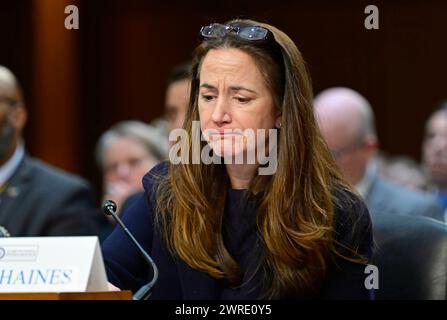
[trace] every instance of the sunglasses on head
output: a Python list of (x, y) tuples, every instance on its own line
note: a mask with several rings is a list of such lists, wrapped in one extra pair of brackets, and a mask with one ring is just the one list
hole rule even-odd
[(200, 33), (201, 37), (205, 40), (209, 39), (222, 38), (230, 34), (234, 34), (241, 38), (245, 40), (252, 41), (256, 41), (263, 42), (273, 38), (271, 31), (266, 28), (259, 26), (241, 26), (225, 25), (216, 23), (201, 27)]

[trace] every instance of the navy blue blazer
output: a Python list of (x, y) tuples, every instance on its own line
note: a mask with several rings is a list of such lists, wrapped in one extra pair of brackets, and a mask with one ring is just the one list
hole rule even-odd
[(95, 203), (94, 195), (87, 181), (79, 177), (60, 170), (37, 159), (31, 158), (26, 153), (19, 166), (7, 183), (7, 189), (0, 196), (0, 224), (7, 228), (12, 237), (61, 236), (76, 236), (97, 235), (100, 227), (101, 216)]
[[(154, 206), (155, 200), (153, 175), (167, 174), (167, 163), (162, 163), (149, 172), (143, 179), (143, 183), (145, 190), (128, 210), (123, 213), (123, 221), (143, 247), (153, 258), (159, 269), (159, 279), (153, 290), (152, 299), (188, 300), (193, 299), (201, 300), (218, 299), (221, 293), (218, 281), (207, 274), (191, 268), (180, 259), (172, 256), (167, 249), (154, 225)], [(148, 282), (152, 276), (150, 268), (144, 261), (135, 247), (118, 226), (102, 245), (102, 250), (108, 278), (111, 283), (120, 288), (135, 291)], [(364, 272), (366, 266), (339, 259), (331, 267), (325, 284), (319, 297), (331, 299), (372, 299), (374, 294), (371, 290), (365, 289), (364, 282), (366, 276)], [(335, 238), (344, 245), (358, 245), (359, 253), (368, 258), (372, 257), (372, 249), (373, 245), (371, 220), (368, 211), (362, 201), (355, 198), (351, 205), (355, 215), (355, 221), (351, 221), (352, 216), (348, 217), (343, 211), (337, 211), (338, 215)], [(356, 223), (358, 232), (353, 233), (353, 223)], [(335, 264), (339, 265), (340, 269), (336, 268)]]

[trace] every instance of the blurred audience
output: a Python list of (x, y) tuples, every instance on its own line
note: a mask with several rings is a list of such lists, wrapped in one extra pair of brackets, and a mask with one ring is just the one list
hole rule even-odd
[(168, 79), (165, 100), (165, 110), (166, 116), (169, 126), (169, 131), (178, 128), (182, 128), (183, 124), (188, 108), (190, 91), (191, 77), (191, 61), (186, 63), (180, 64), (174, 67)]
[(429, 181), (428, 189), (436, 193), (438, 199), (445, 209), (447, 206), (447, 101), (444, 101), (439, 107), (429, 118), (426, 125), (422, 150), (423, 154), (422, 160), (424, 169), (428, 177)]
[[(96, 151), (98, 162), (103, 171), (103, 187), (105, 191), (104, 199), (113, 199), (117, 204), (119, 212), (123, 212), (135, 201), (140, 197), (144, 195), (141, 178), (159, 161), (168, 158), (170, 143), (168, 139), (170, 131), (178, 128), (182, 128), (188, 107), (189, 102), (192, 62), (187, 62), (175, 66), (168, 77), (165, 98), (165, 117), (153, 120), (149, 126), (139, 122), (138, 127), (142, 128), (144, 126), (152, 131), (145, 134), (141, 131), (138, 139), (135, 139), (133, 145), (139, 144), (140, 153), (144, 153), (143, 148), (147, 154), (154, 154), (151, 160), (136, 168), (134, 173), (127, 180), (133, 180), (131, 184), (120, 181), (115, 173), (114, 178), (106, 178), (106, 169), (102, 154), (104, 154), (101, 140), (104, 140), (106, 133), (100, 138)], [(102, 233), (102, 240), (111, 232), (110, 224)], [(125, 153), (118, 147), (114, 153), (120, 153), (122, 157), (126, 157)], [(126, 133), (127, 140), (130, 140), (137, 137), (133, 133), (131, 137)], [(143, 139), (143, 134), (147, 142), (141, 143)], [(137, 127), (133, 126), (129, 123), (126, 127)], [(113, 128), (109, 130), (115, 131)], [(112, 134), (116, 135), (116, 131)], [(154, 149), (158, 150), (154, 153)], [(154, 156), (158, 153), (158, 157)]]
[(394, 156), (392, 157), (381, 154), (376, 157), (376, 160), (378, 164), (379, 173), (390, 180), (403, 186), (420, 191), (426, 191), (428, 180), (418, 162), (407, 156)]
[(27, 113), (21, 87), (14, 74), (4, 66), (0, 66), (0, 225), (4, 226), (13, 237), (38, 236), (57, 236), (96, 235), (99, 231), (99, 217), (95, 205), (95, 199), (87, 182), (79, 177), (62, 171), (29, 156), (26, 151), (22, 133), (27, 120)]
[(439, 220), (444, 221), (444, 210), (433, 197), (398, 185), (385, 178), (379, 176), (377, 166), (373, 160), (378, 150), (379, 145), (375, 127), (374, 114), (368, 101), (357, 92), (350, 88), (329, 88), (316, 96), (314, 100), (315, 113), (322, 133), (338, 165), (348, 180), (355, 186), (357, 190), (364, 198), (372, 214), (396, 214), (428, 216)]
[(96, 156), (97, 162), (102, 171), (103, 177), (103, 200), (110, 199), (116, 202), (119, 210), (123, 208), (125, 202), (128, 197), (143, 190), (142, 182), (142, 178), (150, 169), (167, 156), (165, 146), (160, 144), (164, 139), (159, 130), (145, 123), (137, 121), (123, 121), (114, 125), (101, 136), (96, 147)]
[[(103, 199), (113, 199), (117, 204), (119, 213), (124, 211), (135, 201), (144, 194), (142, 184), (142, 177), (158, 162), (168, 157), (170, 143), (168, 139), (170, 130), (182, 128), (188, 107), (190, 90), (191, 74), (191, 61), (174, 67), (168, 77), (165, 98), (165, 117), (153, 120), (150, 125), (139, 122), (123, 122), (113, 127), (100, 138), (96, 152), (98, 163), (103, 172), (103, 184), (104, 194)], [(130, 158), (140, 156), (145, 154), (150, 156), (132, 169), (130, 163)], [(120, 143), (113, 142), (109, 145), (110, 150), (106, 156), (104, 145), (109, 136), (119, 137)], [(111, 228), (114, 222), (110, 219), (110, 223), (102, 232), (101, 240), (111, 232)], [(114, 168), (115, 173), (107, 174), (107, 167)], [(118, 174), (119, 161), (122, 165), (121, 173)], [(124, 149), (122, 145), (129, 145)], [(134, 132), (138, 128), (138, 133)], [(125, 171), (126, 163), (128, 163)]]

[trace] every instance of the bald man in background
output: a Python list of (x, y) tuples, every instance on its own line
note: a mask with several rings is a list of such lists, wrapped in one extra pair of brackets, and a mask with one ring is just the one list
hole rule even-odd
[(314, 100), (314, 109), (320, 129), (338, 165), (345, 176), (365, 200), (372, 214), (389, 214), (418, 215), (431, 217), (444, 222), (444, 211), (431, 196), (411, 190), (393, 183), (379, 176), (373, 159), (377, 152), (379, 145), (375, 127), (374, 114), (368, 101), (357, 92), (350, 88), (329, 88), (316, 96)]
[(58, 236), (97, 235), (99, 231), (99, 219), (92, 192), (87, 182), (79, 177), (69, 174), (30, 157), (26, 153), (22, 134), (27, 118), (21, 87), (13, 73), (5, 67), (0, 65), (0, 225), (4, 226), (13, 237), (39, 236)]

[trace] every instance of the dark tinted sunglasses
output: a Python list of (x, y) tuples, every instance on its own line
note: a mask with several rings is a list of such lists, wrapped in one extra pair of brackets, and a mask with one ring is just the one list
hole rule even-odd
[(252, 41), (256, 41), (263, 42), (273, 38), (271, 31), (266, 28), (259, 26), (238, 26), (226, 25), (215, 23), (201, 27), (200, 33), (201, 37), (205, 40), (209, 39), (222, 38), (232, 33), (245, 40)]

